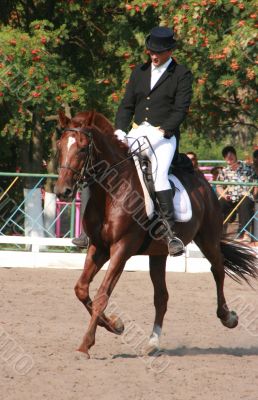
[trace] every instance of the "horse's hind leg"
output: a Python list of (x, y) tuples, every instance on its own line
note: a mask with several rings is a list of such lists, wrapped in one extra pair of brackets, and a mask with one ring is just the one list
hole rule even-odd
[(149, 258), (150, 276), (153, 284), (154, 290), (154, 295), (155, 317), (154, 324), (152, 333), (150, 337), (146, 351), (149, 353), (159, 349), (160, 345), (160, 337), (162, 329), (163, 322), (164, 316), (167, 310), (168, 294), (166, 283), (166, 263), (167, 255), (162, 256), (150, 256)]
[[(80, 277), (75, 286), (75, 292), (77, 297), (84, 305), (90, 314), (92, 316), (92, 301), (89, 295), (89, 286), (94, 277), (101, 268), (105, 262), (109, 259), (109, 255), (99, 249), (96, 249), (95, 246), (90, 246), (86, 257), (84, 269)], [(122, 321), (114, 316), (112, 316), (109, 318), (103, 313), (98, 321), (98, 325), (104, 327), (109, 331), (116, 334), (120, 334), (123, 332), (124, 328)]]
[(206, 258), (210, 261), (211, 265), (211, 271), (213, 274), (216, 283), (217, 293), (217, 315), (223, 325), (229, 328), (233, 328), (237, 326), (238, 322), (238, 318), (237, 314), (233, 311), (229, 311), (224, 294), (224, 281), (225, 277), (224, 262), (224, 257), (221, 251), (220, 242), (217, 235), (213, 236), (211, 231), (207, 237), (207, 232), (203, 233), (205, 234), (199, 233), (198, 235), (194, 240), (201, 250)]

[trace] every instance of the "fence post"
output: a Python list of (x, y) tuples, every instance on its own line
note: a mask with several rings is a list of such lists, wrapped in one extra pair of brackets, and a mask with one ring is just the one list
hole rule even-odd
[(70, 237), (73, 238), (74, 236), (74, 232), (75, 216), (75, 198), (71, 204), (71, 209), (70, 226)]

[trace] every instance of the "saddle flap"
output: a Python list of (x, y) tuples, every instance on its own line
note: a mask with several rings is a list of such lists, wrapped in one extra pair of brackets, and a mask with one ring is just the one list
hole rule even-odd
[[(189, 221), (192, 217), (192, 209), (190, 199), (188, 194), (182, 183), (180, 181), (175, 175), (171, 174), (168, 177), (171, 183), (171, 186), (175, 186), (175, 195), (173, 199), (175, 215), (176, 222), (185, 222)], [(143, 190), (145, 205), (146, 214), (149, 219), (152, 219), (154, 212), (154, 203), (149, 192), (149, 188), (147, 188), (140, 163), (138, 158), (135, 154), (133, 157), (141, 185)]]

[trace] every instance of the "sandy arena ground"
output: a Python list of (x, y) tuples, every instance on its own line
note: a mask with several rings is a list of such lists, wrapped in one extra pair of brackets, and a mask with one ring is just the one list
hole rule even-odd
[[(100, 327), (97, 332), (96, 343), (91, 350), (91, 360), (87, 359), (75, 351), (85, 331), (89, 318), (86, 312), (74, 295), (73, 287), (81, 271), (58, 270), (0, 269), (1, 296), (0, 315), (0, 400), (85, 400), (89, 399), (108, 400), (128, 399), (139, 400), (211, 400), (258, 400), (258, 290), (252, 290), (245, 284), (239, 285), (227, 278), (225, 287), (228, 303), (241, 314), (239, 326), (233, 330), (225, 329), (216, 317), (216, 299), (215, 286), (211, 273), (196, 274), (168, 273), (167, 280), (170, 298), (162, 336), (162, 347), (165, 351), (158, 358), (140, 355), (152, 329), (154, 310), (152, 303), (152, 287), (148, 274), (143, 272), (124, 272), (111, 299), (111, 307), (121, 314), (126, 322), (126, 330), (123, 336), (115, 336)], [(103, 275), (102, 270), (91, 285), (94, 293)]]

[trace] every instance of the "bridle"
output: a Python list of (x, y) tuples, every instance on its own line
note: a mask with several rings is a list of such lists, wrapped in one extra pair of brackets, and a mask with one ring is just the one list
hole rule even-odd
[(97, 148), (96, 147), (94, 143), (92, 133), (86, 129), (81, 127), (77, 127), (71, 128), (68, 127), (61, 130), (61, 134), (68, 131), (76, 132), (84, 134), (89, 140), (89, 143), (85, 149), (86, 157), (83, 165), (81, 169), (79, 170), (72, 167), (68, 164), (69, 165), (63, 165), (59, 166), (59, 169), (66, 169), (71, 170), (74, 174), (78, 176), (75, 183), (75, 187), (76, 187), (84, 180), (85, 172), (89, 167), (93, 167), (93, 147)]
[[(103, 174), (103, 172), (107, 173), (111, 169), (116, 167), (122, 164), (136, 155), (139, 156), (142, 151), (140, 144), (138, 149), (131, 151), (129, 151), (128, 156), (124, 158), (120, 161), (116, 163), (111, 165), (103, 171), (103, 169), (96, 170), (93, 163), (94, 159), (94, 155), (93, 151), (94, 149), (96, 153), (100, 153), (94, 142), (92, 132), (82, 127), (76, 127), (70, 128), (68, 127), (61, 130), (61, 134), (68, 131), (76, 132), (84, 134), (89, 140), (89, 144), (87, 146), (85, 150), (86, 156), (83, 166), (80, 170), (74, 168), (69, 165), (61, 165), (58, 169), (67, 169), (72, 171), (76, 175), (78, 175), (74, 186), (75, 190), (81, 182), (84, 187), (89, 186), (96, 181), (97, 178)], [(87, 181), (84, 180), (87, 175)]]

